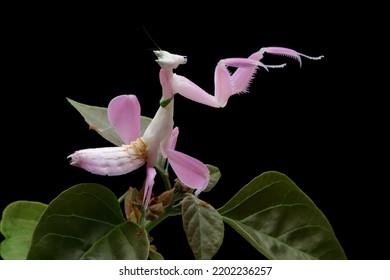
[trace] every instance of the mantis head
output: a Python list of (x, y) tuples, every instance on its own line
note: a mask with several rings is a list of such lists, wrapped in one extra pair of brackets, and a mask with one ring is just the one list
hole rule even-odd
[(159, 50), (154, 51), (154, 52), (157, 57), (156, 62), (164, 69), (175, 69), (181, 64), (185, 64), (187, 61), (187, 57), (185, 56), (178, 55), (169, 53), (169, 52), (161, 50)]

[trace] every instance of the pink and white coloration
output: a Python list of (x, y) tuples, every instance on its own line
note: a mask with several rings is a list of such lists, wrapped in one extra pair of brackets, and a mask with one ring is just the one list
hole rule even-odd
[(127, 145), (123, 145), (119, 147), (94, 148), (81, 150), (77, 151), (71, 155), (71, 165), (79, 167), (95, 174), (113, 176), (125, 174), (137, 169), (143, 165), (144, 165), (147, 159), (148, 152), (147, 145), (141, 137)]
[[(263, 48), (246, 58), (229, 58), (220, 60), (216, 67), (214, 76), (215, 90), (214, 96), (209, 94), (197, 85), (185, 77), (177, 74), (173, 73), (173, 69), (177, 69), (178, 65), (187, 63), (187, 57), (174, 54), (160, 50), (154, 52), (158, 59), (155, 61), (161, 66), (160, 75), (160, 82), (163, 88), (163, 97), (160, 103), (164, 104), (169, 100), (177, 93), (193, 101), (213, 107), (225, 107), (230, 96), (247, 91), (251, 81), (259, 67), (264, 67), (268, 72), (268, 68), (280, 68), (285, 66), (285, 64), (279, 65), (266, 65), (261, 62), (265, 53), (286, 56), (296, 59), (301, 66), (301, 57), (316, 60), (323, 58), (323, 56), (311, 57), (297, 52), (291, 49), (280, 47), (269, 47)], [(230, 74), (227, 68), (228, 66), (237, 68), (233, 74)]]
[(210, 177), (208, 168), (202, 163), (196, 159), (175, 150), (178, 133), (178, 128), (173, 129), (173, 101), (165, 107), (160, 107), (142, 137), (140, 134), (140, 106), (137, 98), (133, 95), (120, 95), (111, 100), (108, 107), (108, 117), (116, 132), (125, 144), (119, 147), (110, 147), (79, 150), (69, 156), (71, 159), (71, 165), (82, 168), (95, 174), (113, 176), (125, 174), (137, 169), (146, 163), (146, 176), (144, 192), (144, 204), (147, 208), (151, 197), (156, 172), (154, 168), (159, 150), (168, 160), (179, 179), (186, 185), (191, 188), (196, 189), (197, 195), (207, 187)]
[[(175, 148), (179, 131), (177, 127), (173, 129), (173, 115), (174, 101), (172, 100), (164, 107), (160, 106), (153, 119), (145, 131), (143, 137), (148, 145), (147, 178), (154, 178), (155, 172), (153, 168), (159, 152), (166, 158), (167, 158), (173, 170), (182, 183), (191, 188), (196, 190), (195, 194), (197, 195), (205, 189), (209, 183), (210, 177), (209, 170), (206, 165), (194, 158), (185, 154), (175, 150)], [(150, 201), (152, 186), (147, 186), (148, 179), (145, 184), (145, 202), (146, 206)]]
[[(179, 179), (187, 186), (196, 190), (197, 195), (207, 187), (210, 177), (208, 168), (198, 160), (175, 150), (178, 133), (178, 128), (173, 129), (173, 100), (174, 94), (178, 93), (191, 100), (213, 107), (225, 107), (230, 96), (247, 91), (253, 77), (259, 67), (267, 68), (280, 68), (286, 65), (266, 65), (261, 62), (265, 53), (287, 56), (294, 58), (301, 64), (301, 57), (316, 60), (320, 59), (324, 56), (311, 57), (286, 48), (278, 47), (263, 48), (246, 58), (229, 58), (220, 60), (216, 67), (214, 76), (215, 86), (214, 96), (209, 94), (184, 76), (173, 73), (173, 69), (187, 62), (187, 57), (170, 53), (162, 50), (154, 51), (157, 57), (156, 61), (161, 67), (159, 76), (163, 94), (158, 111), (142, 137), (140, 133), (140, 106), (137, 98), (133, 95), (122, 95), (113, 99), (108, 106), (108, 117), (116, 132), (125, 144), (120, 147), (112, 147), (80, 150), (70, 155), (72, 165), (82, 168), (96, 174), (111, 176), (125, 174), (134, 170), (146, 163), (146, 174), (144, 198), (144, 204), (146, 208), (149, 203), (156, 173), (154, 167), (159, 151), (168, 160)], [(226, 67), (233, 67), (238, 68), (232, 75)]]
[(67, 157), (71, 159), (71, 165), (82, 168), (94, 174), (113, 176), (125, 174), (137, 169), (146, 162), (148, 155), (148, 147), (144, 140), (140, 137), (140, 106), (137, 98), (133, 95), (128, 95), (127, 97), (115, 98), (109, 103), (108, 110), (108, 119), (113, 126), (117, 123), (126, 123), (129, 125), (124, 130), (120, 124), (120, 129), (115, 128), (115, 130), (125, 144), (119, 147), (111, 147), (79, 150)]

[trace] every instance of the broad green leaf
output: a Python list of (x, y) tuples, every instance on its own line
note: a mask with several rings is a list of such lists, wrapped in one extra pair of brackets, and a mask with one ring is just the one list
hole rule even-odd
[(149, 246), (149, 242), (145, 233), (139, 226), (131, 222), (125, 222), (117, 226), (98, 241), (83, 255), (81, 259), (98, 259), (102, 260), (129, 259), (140, 260), (148, 258)]
[(190, 195), (183, 199), (182, 204), (182, 214), (183, 226), (190, 246), (196, 259), (211, 259), (219, 249), (223, 241), (224, 233), (224, 224), (221, 215), (209, 204), (192, 195)]
[(112, 191), (105, 187), (98, 184), (79, 184), (63, 192), (49, 204), (39, 221), (32, 239), (32, 243), (27, 259), (146, 259), (149, 251), (149, 243), (146, 232), (136, 225), (124, 220), (120, 206), (116, 197)]
[[(84, 117), (85, 121), (89, 124), (90, 128), (96, 131), (103, 137), (110, 142), (117, 146), (124, 144), (121, 138), (117, 134), (112, 126), (109, 121), (107, 113), (107, 108), (104, 107), (92, 106), (77, 102), (67, 97), (68, 102)], [(141, 116), (141, 134), (142, 136), (151, 121), (150, 118)]]
[(164, 256), (163, 258), (162, 254), (151, 248), (150, 247), (149, 254), (149, 259), (152, 260), (164, 260)]
[(25, 201), (15, 201), (6, 207), (3, 212), (0, 227), (0, 231), (5, 238), (1, 243), (1, 257), (6, 260), (24, 260), (27, 258), (27, 254), (31, 244), (31, 240), (36, 226), (40, 217), (48, 205), (39, 202)]
[(316, 206), (310, 198), (290, 179), (282, 173), (271, 171), (262, 174), (254, 179), (240, 190), (231, 200), (218, 210), (224, 221), (230, 225), (261, 253), (269, 259), (346, 259), (344, 252), (336, 237), (331, 225), (325, 216)]
[(216, 185), (219, 180), (221, 176), (220, 170), (216, 167), (212, 165), (208, 164), (206, 164), (210, 172), (210, 180), (208, 185), (204, 191), (204, 192), (208, 192)]

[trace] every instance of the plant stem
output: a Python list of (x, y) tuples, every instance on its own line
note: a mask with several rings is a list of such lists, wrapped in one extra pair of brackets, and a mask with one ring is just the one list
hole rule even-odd
[(168, 177), (168, 173), (164, 170), (157, 166), (155, 166), (155, 168), (161, 177), (162, 177), (166, 190), (171, 190), (171, 185)]
[(118, 203), (120, 204), (125, 198), (128, 193), (128, 191), (126, 191), (120, 198), (119, 196)]

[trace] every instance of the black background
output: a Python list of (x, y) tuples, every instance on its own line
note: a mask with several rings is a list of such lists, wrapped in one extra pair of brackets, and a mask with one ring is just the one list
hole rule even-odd
[[(15, 200), (34, 200), (48, 203), (64, 190), (80, 182), (99, 182), (120, 195), (131, 185), (140, 186), (144, 175), (144, 168), (120, 177), (100, 177), (69, 165), (68, 155), (78, 149), (107, 146), (108, 142), (90, 130), (79, 113), (66, 101), (66, 97), (91, 105), (106, 106), (113, 97), (122, 94), (136, 94), (140, 102), (143, 115), (152, 117), (158, 109), (161, 89), (158, 78), (159, 69), (152, 50), (157, 48), (145, 32), (144, 26), (161, 49), (188, 56), (188, 63), (179, 67), (176, 72), (187, 77), (213, 95), (215, 66), (221, 58), (248, 56), (264, 46), (284, 46), (312, 56), (325, 55), (323, 61), (304, 60), (300, 70), (297, 61), (284, 57), (266, 56), (263, 63), (288, 63), (284, 69), (259, 70), (251, 85), (249, 93), (231, 97), (225, 108), (217, 109), (198, 104), (175, 95), (175, 124), (181, 128), (177, 149), (220, 168), (223, 177), (212, 192), (201, 194), (201, 198), (217, 208), (223, 205), (245, 184), (264, 171), (275, 170), (286, 174), (312, 199), (328, 218), (349, 259), (386, 259), (389, 248), (384, 227), (388, 223), (386, 194), (388, 182), (382, 161), (386, 161), (385, 135), (387, 111), (375, 83), (368, 82), (372, 76), (380, 75), (368, 57), (375, 38), (360, 25), (337, 9), (322, 7), (306, 7), (304, 11), (280, 7), (221, 10), (208, 17), (202, 12), (190, 17), (188, 6), (177, 13), (164, 6), (150, 7), (148, 16), (155, 22), (145, 20), (142, 13), (129, 8), (85, 7), (58, 7), (33, 15), (26, 11), (7, 22), (4, 42), (6, 63), (5, 80), (9, 85), (4, 94), (2, 113), (5, 125), (3, 132), (4, 154), (0, 209)], [(166, 259), (193, 259), (178, 217), (168, 219), (151, 232), (157, 246)], [(215, 259), (259, 259), (264, 258), (227, 225), (225, 240)], [(133, 20), (138, 15), (144, 20)]]

